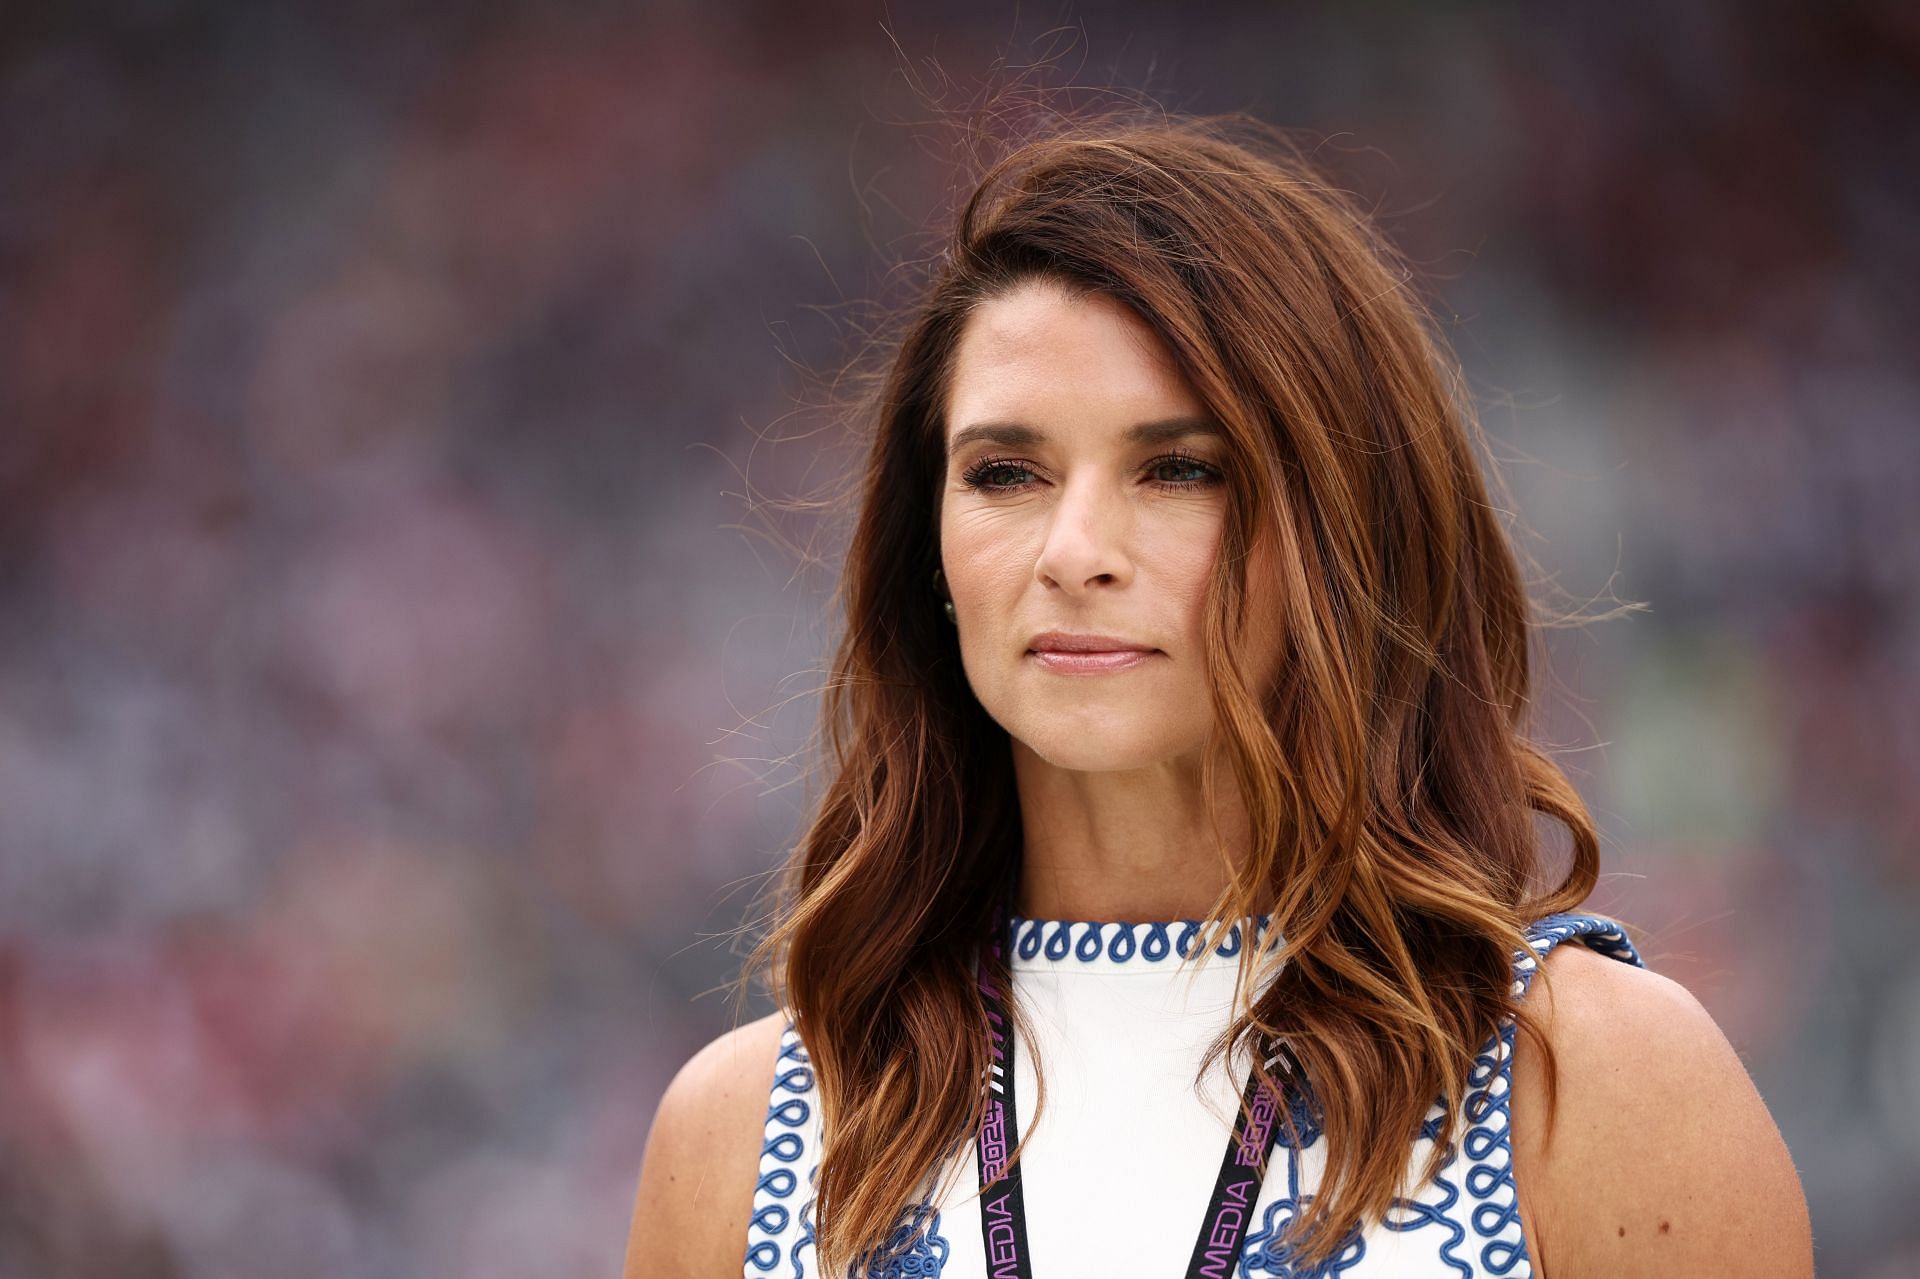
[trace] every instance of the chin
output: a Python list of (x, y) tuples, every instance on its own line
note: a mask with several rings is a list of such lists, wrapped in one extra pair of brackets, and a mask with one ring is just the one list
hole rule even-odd
[(1022, 716), (1006, 726), (1010, 735), (1031, 753), (1058, 769), (1080, 772), (1115, 772), (1139, 770), (1162, 764), (1198, 748), (1199, 738), (1189, 744), (1186, 734), (1169, 732), (1165, 722), (1146, 722), (1136, 715), (1090, 716), (1078, 722), (1021, 723)]

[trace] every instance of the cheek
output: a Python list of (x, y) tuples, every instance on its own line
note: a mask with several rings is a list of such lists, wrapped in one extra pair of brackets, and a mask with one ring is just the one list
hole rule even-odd
[(976, 508), (947, 514), (943, 511), (940, 538), (942, 565), (951, 592), (964, 616), (976, 615), (1019, 593), (1031, 573), (1031, 566), (1038, 552), (1031, 520), (1021, 520), (1015, 508)]
[(1207, 593), (1217, 554), (1221, 528), (1218, 520), (1196, 521), (1176, 523), (1160, 532), (1150, 551), (1142, 556), (1141, 567), (1148, 572), (1172, 612), (1181, 618), (1188, 637), (1197, 639), (1203, 631)]

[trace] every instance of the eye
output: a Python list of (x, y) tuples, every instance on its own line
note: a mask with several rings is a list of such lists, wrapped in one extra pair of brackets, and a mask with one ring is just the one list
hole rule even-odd
[(1193, 490), (1211, 486), (1222, 480), (1221, 472), (1211, 464), (1189, 454), (1175, 452), (1152, 460), (1147, 465), (1146, 470), (1156, 485), (1170, 490)]
[(1033, 472), (1026, 466), (1010, 459), (987, 456), (970, 465), (962, 474), (962, 482), (972, 489), (1003, 492), (1018, 489), (1033, 478)]

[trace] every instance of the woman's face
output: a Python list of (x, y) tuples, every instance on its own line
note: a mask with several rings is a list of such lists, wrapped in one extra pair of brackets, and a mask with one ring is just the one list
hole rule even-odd
[[(982, 706), (1020, 744), (1057, 767), (1085, 771), (1134, 769), (1172, 762), (1202, 750), (1213, 720), (1203, 646), (1203, 604), (1227, 509), (1221, 436), (1156, 334), (1125, 305), (1100, 293), (1074, 300), (1052, 281), (1032, 281), (975, 308), (960, 339), (945, 408), (947, 460), (940, 515), (941, 560), (955, 609), (964, 669)], [(1265, 625), (1248, 655), (1263, 680), (1271, 673), (1279, 642)]]

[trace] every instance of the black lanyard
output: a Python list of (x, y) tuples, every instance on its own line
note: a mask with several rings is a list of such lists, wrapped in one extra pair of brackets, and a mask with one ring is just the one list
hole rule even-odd
[[(1019, 1163), (1006, 1167), (1007, 1155), (1018, 1145), (1013, 1034), (1004, 993), (997, 988), (982, 965), (978, 983), (986, 1006), (991, 1036), (989, 1096), (982, 1125), (976, 1137), (986, 1271), (990, 1279), (1033, 1279)], [(1214, 1188), (1186, 1273), (1189, 1279), (1217, 1279), (1237, 1273), (1240, 1249), (1263, 1181), (1268, 1157), (1278, 1136), (1279, 1100), (1271, 1089), (1262, 1089), (1257, 1070), (1250, 1074), (1243, 1105), (1224, 1152)], [(1003, 922), (991, 941), (997, 962), (1007, 925)], [(1280, 1059), (1291, 1073), (1292, 1062), (1282, 1046)], [(997, 1176), (1002, 1178), (989, 1196), (987, 1187)]]

